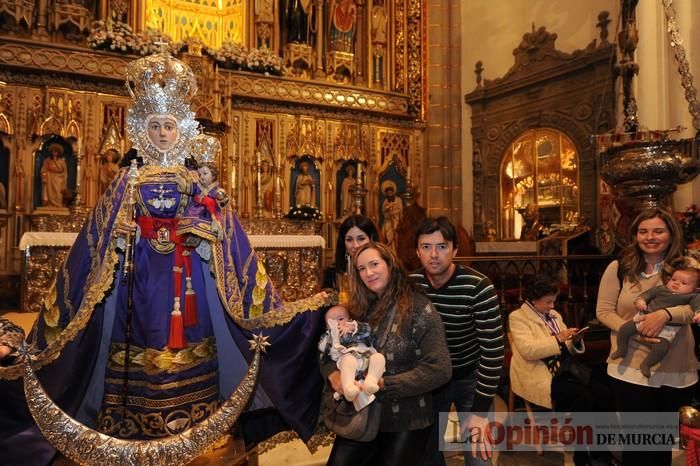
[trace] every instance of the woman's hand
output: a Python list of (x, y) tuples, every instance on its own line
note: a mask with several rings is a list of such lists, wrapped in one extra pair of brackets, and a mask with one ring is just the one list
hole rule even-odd
[(640, 335), (647, 337), (657, 337), (669, 320), (669, 315), (665, 310), (661, 309), (642, 316), (641, 317), (637, 324), (637, 328)]
[(559, 343), (563, 343), (570, 339), (577, 333), (578, 329), (576, 328), (568, 328), (559, 332), (556, 336), (556, 337), (559, 342)]

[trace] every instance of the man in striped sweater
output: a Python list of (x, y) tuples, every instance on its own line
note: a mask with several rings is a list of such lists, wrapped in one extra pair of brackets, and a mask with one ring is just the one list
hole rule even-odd
[[(488, 278), (475, 270), (453, 263), (458, 247), (456, 229), (446, 217), (425, 219), (418, 228), (416, 234), (417, 253), (423, 268), (410, 275), (419, 290), (428, 296), (443, 319), (453, 368), (453, 375), (450, 382), (433, 393), (435, 420), (432, 439), (426, 452), (424, 464), (430, 466), (445, 465), (444, 457), (439, 449), (439, 440), (444, 434), (446, 425), (439, 422), (439, 412), (449, 412), (452, 402), (460, 416), (461, 432), (481, 432), (488, 422), (487, 415), (497, 390), (502, 368), (504, 349), (504, 337), (501, 315), (495, 289)], [(492, 448), (484, 437), (475, 439), (471, 446), (471, 454), (465, 452), (465, 465), (491, 465)]]

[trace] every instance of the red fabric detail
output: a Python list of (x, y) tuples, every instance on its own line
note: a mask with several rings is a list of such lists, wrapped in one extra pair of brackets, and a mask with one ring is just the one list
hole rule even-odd
[(198, 322), (197, 311), (196, 298), (195, 294), (193, 290), (189, 290), (185, 292), (184, 313), (184, 326), (189, 327), (196, 326)]
[(162, 228), (168, 228), (170, 235), (170, 241), (178, 245), (181, 241), (180, 237), (176, 233), (178, 221), (176, 218), (161, 218), (155, 217), (141, 216), (137, 218), (137, 222), (141, 230), (141, 236), (150, 239), (157, 239), (157, 233)]
[[(184, 315), (183, 315), (185, 327), (189, 327), (196, 326), (198, 322), (197, 313), (197, 309), (195, 291), (190, 287), (186, 289), (184, 300)], [(191, 248), (184, 248), (181, 255), (185, 271), (186, 277), (191, 282), (192, 269), (191, 262)]]
[(182, 272), (183, 264), (184, 260), (182, 254), (182, 248), (180, 245), (176, 245), (175, 252), (175, 256), (173, 272), (174, 282), (174, 297), (181, 297), (182, 289)]
[[(178, 219), (150, 217), (143, 216), (136, 218), (141, 230), (141, 236), (145, 238), (154, 239), (158, 237), (158, 231), (164, 228), (168, 228), (170, 241), (175, 244), (175, 254), (173, 271), (174, 293), (174, 298), (182, 298), (182, 291), (183, 281), (182, 272), (184, 268), (186, 278), (191, 278), (191, 248), (182, 246), (182, 238), (176, 234)], [(171, 328), (168, 346), (171, 349), (179, 349), (171, 345), (171, 340), (174, 345), (184, 345), (184, 334), (183, 323), (187, 328), (198, 324), (196, 301), (194, 290), (190, 289), (185, 291), (184, 300), (184, 317), (178, 312), (176, 317), (174, 312), (171, 318)]]
[(686, 466), (700, 466), (700, 429), (687, 426), (681, 424), (680, 429), (681, 435), (687, 439), (686, 462)]
[(174, 350), (182, 349), (186, 347), (184, 332), (183, 322), (181, 313), (178, 311), (173, 311), (171, 314), (171, 319), (170, 326), (168, 343), (167, 345), (169, 349)]
[(196, 195), (198, 196), (194, 196), (194, 200), (199, 203), (205, 206), (207, 210), (212, 216), (214, 218), (219, 218), (216, 207), (216, 201), (212, 198), (208, 196), (202, 196)]

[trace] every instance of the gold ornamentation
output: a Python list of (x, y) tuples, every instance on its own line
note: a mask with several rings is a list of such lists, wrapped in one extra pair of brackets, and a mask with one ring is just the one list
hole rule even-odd
[(7, 37), (3, 37), (3, 45), (0, 49), (0, 65), (22, 66), (26, 68), (39, 69), (46, 73), (59, 73), (76, 74), (93, 78), (105, 78), (123, 82), (125, 68), (130, 59), (93, 51), (83, 52), (67, 49), (56, 49), (47, 43), (39, 43), (35, 45), (21, 44), (13, 44)]
[(311, 77), (311, 72), (313, 68), (314, 56), (313, 50), (309, 44), (289, 43), (284, 47), (284, 54), (285, 66), (290, 69), (295, 76), (308, 79)]
[[(200, 420), (214, 413), (218, 407), (218, 401), (193, 404), (189, 410), (182, 409), (172, 410), (164, 416), (162, 412), (137, 413), (121, 406), (103, 409), (98, 416), (97, 425), (100, 432), (110, 436), (118, 434), (120, 438), (126, 439), (139, 433), (151, 438), (162, 438), (176, 434), (184, 429), (193, 425)], [(120, 405), (121, 397), (117, 397), (115, 405)]]
[(423, 77), (425, 74), (423, 71), (424, 65), (422, 57), (424, 53), (423, 38), (423, 21), (422, 8), (423, 0), (408, 0), (407, 29), (407, 33), (406, 37), (407, 45), (407, 72), (408, 93), (410, 101), (409, 108), (410, 113), (415, 114), (423, 118), (425, 114), (425, 110), (424, 106), (428, 103), (424, 97), (424, 84)]
[(45, 438), (68, 458), (82, 465), (106, 464), (139, 465), (162, 465), (173, 466), (184, 465), (201, 454), (211, 445), (223, 436), (227, 434), (248, 402), (255, 388), (260, 360), (260, 350), (256, 350), (254, 357), (244, 378), (229, 399), (212, 415), (200, 423), (177, 435), (157, 440), (144, 441), (122, 440), (102, 434), (81, 424), (67, 415), (49, 398), (36, 377), (30, 358), (26, 357), (22, 367), (24, 371), (24, 388), (26, 400), (37, 425)]
[[(216, 354), (215, 337), (209, 337), (197, 344), (191, 344), (186, 348), (179, 350), (164, 349), (160, 351), (152, 348), (144, 349), (130, 344), (130, 365), (143, 367), (146, 373), (155, 374), (162, 372), (175, 373), (187, 370), (196, 365), (214, 358)], [(115, 370), (121, 370), (125, 360), (125, 346), (121, 344), (112, 344), (110, 350), (110, 367)]]
[[(162, 383), (156, 384), (151, 382), (140, 380), (129, 380), (129, 386), (136, 387), (145, 387), (151, 390), (157, 391), (183, 387), (194, 384), (198, 384), (209, 380), (218, 378), (218, 374), (215, 372), (209, 372), (209, 373), (199, 376), (175, 382), (167, 383)], [(123, 383), (123, 378), (113, 378), (107, 377), (105, 379), (105, 383), (115, 385)]]
[(189, 142), (187, 149), (189, 153), (200, 165), (215, 160), (217, 155), (221, 150), (221, 145), (219, 141), (216, 137), (208, 135), (209, 134), (200, 133)]
[[(186, 394), (186, 395), (164, 399), (156, 399), (139, 396), (128, 396), (126, 402), (128, 406), (133, 406), (148, 409), (165, 409), (197, 402), (201, 400), (205, 400), (214, 397), (218, 394), (218, 385), (215, 383), (207, 388)], [(103, 397), (106, 404), (119, 406), (123, 401), (122, 395), (111, 394), (107, 394)]]
[(273, 77), (251, 76), (241, 73), (232, 72), (228, 75), (221, 71), (222, 76), (226, 76), (230, 95), (248, 98), (261, 98), (286, 102), (292, 100), (300, 104), (306, 104), (355, 109), (404, 116), (408, 114), (408, 97), (368, 90), (361, 90), (337, 86), (330, 84), (302, 83)]

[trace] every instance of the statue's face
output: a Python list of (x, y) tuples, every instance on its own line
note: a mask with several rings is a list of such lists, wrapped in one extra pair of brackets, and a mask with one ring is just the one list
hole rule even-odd
[(178, 136), (178, 129), (177, 120), (173, 117), (169, 115), (151, 115), (148, 120), (148, 125), (147, 129), (149, 138), (154, 145), (159, 149), (163, 151), (170, 150), (177, 140)]
[(213, 179), (213, 175), (209, 167), (207, 166), (201, 166), (198, 170), (199, 177), (201, 182), (206, 186), (210, 185), (214, 180)]

